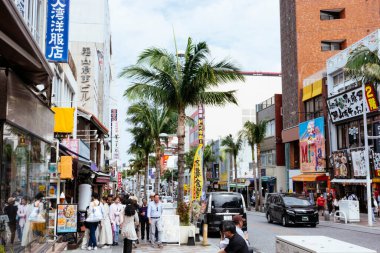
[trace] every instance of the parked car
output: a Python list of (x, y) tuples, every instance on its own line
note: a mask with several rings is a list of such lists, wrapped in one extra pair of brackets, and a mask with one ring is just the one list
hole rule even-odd
[(271, 194), (267, 196), (267, 201), (265, 204), (266, 208), (266, 218), (269, 223), (276, 222), (280, 222), (283, 226), (287, 226), (290, 224), (296, 224), (309, 225), (315, 227), (319, 222), (319, 216), (315, 206), (310, 203), (308, 199), (294, 194), (287, 194), (279, 193), (277, 194)]
[(165, 203), (173, 203), (173, 197), (171, 196), (163, 196), (162, 198), (162, 202)]
[(243, 230), (247, 230), (246, 213), (246, 207), (243, 195), (239, 193), (233, 192), (209, 192), (206, 201), (206, 207), (205, 212), (200, 215), (200, 219), (198, 223), (202, 231), (203, 227), (203, 224), (208, 224), (208, 233), (219, 232), (219, 227), (223, 220), (232, 220), (233, 215), (240, 215), (244, 218), (244, 223)]

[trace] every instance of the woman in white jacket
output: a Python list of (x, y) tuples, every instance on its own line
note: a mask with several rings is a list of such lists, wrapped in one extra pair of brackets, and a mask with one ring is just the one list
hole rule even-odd
[(112, 231), (111, 223), (109, 214), (110, 212), (110, 208), (107, 202), (107, 196), (103, 196), (101, 201), (101, 205), (103, 210), (104, 219), (101, 222), (101, 224), (99, 236), (99, 244), (101, 245), (105, 245), (101, 248), (110, 248), (110, 246), (113, 242)]

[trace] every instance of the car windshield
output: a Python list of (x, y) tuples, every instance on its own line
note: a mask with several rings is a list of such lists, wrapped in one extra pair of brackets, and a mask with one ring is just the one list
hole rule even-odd
[(212, 205), (216, 208), (241, 208), (243, 205), (241, 197), (236, 195), (224, 194), (218, 194), (212, 196)]
[(310, 206), (311, 204), (308, 200), (295, 197), (283, 197), (283, 198), (285, 205), (290, 206)]

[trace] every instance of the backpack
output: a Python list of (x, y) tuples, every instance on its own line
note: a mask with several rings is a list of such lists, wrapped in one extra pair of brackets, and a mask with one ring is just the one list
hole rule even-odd
[(102, 209), (100, 205), (98, 205), (89, 209), (89, 213), (87, 218), (86, 219), (87, 222), (98, 222), (102, 220), (103, 218), (103, 214)]

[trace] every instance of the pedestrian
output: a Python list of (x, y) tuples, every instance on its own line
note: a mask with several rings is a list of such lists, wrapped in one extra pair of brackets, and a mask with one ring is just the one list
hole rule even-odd
[(104, 246), (101, 248), (106, 249), (111, 247), (109, 246), (113, 244), (112, 229), (110, 218), (110, 207), (108, 203), (107, 204), (108, 199), (107, 195), (102, 197), (101, 205), (103, 210), (103, 214), (104, 218), (101, 222), (100, 230), (99, 235), (99, 244)]
[(324, 199), (323, 194), (319, 194), (321, 195), (317, 198), (318, 214), (321, 210), (322, 212), (322, 216), (324, 216), (325, 204), (325, 197)]
[(223, 230), (224, 237), (228, 238), (229, 239), (229, 243), (228, 244), (225, 248), (220, 250), (219, 253), (248, 253), (248, 247), (246, 242), (236, 231), (236, 227), (233, 221), (225, 221), (223, 224)]
[(147, 216), (148, 207), (146, 198), (145, 200), (144, 198), (142, 205), (139, 210), (139, 216), (141, 232), (141, 240), (143, 241), (145, 238), (145, 232), (147, 241), (149, 241), (149, 234), (150, 234), (149, 230), (150, 226), (149, 224), (149, 220)]
[(378, 212), (378, 218), (380, 215), (380, 193), (377, 197), (377, 201), (379, 205), (378, 210), (377, 214)]
[[(148, 204), (148, 206), (150, 202), (154, 202), (154, 198), (155, 194), (156, 193), (152, 192), (150, 194), (150, 200)], [(158, 238), (158, 232), (156, 227), (155, 236), (154, 240), (156, 240), (157, 242)]]
[(19, 224), (18, 228), (19, 228), (17, 232), (18, 232), (18, 237), (21, 242), (24, 228), (25, 226), (27, 215), (27, 197), (23, 197), (21, 200), (20, 204), (18, 206), (17, 216), (19, 217), (18, 226)]
[(135, 227), (139, 222), (138, 214), (135, 208), (135, 206), (132, 200), (127, 200), (126, 202), (126, 206), (124, 212), (124, 216), (125, 214), (121, 227), (122, 235), (124, 238), (123, 253), (130, 253), (132, 252), (132, 248), (133, 242), (137, 240), (138, 239)]
[(327, 207), (330, 215), (332, 213), (333, 207), (333, 198), (331, 194), (329, 193), (327, 193)]
[(374, 223), (376, 223), (375, 214), (376, 213), (378, 209), (378, 204), (375, 196), (374, 193), (371, 199), (372, 209), (372, 219)]
[(338, 196), (334, 196), (336, 197), (333, 197), (333, 204), (335, 212), (339, 211), (339, 200), (338, 202), (339, 197)]
[(244, 222), (243, 218), (239, 215), (235, 215), (234, 217), (233, 215), (233, 221), (236, 227), (236, 230), (237, 234), (241, 236), (246, 242), (248, 247), (249, 247), (248, 234), (243, 232), (242, 227), (243, 229)]
[(148, 215), (150, 226), (150, 230), (151, 234), (150, 235), (151, 243), (152, 247), (155, 247), (155, 235), (156, 229), (157, 227), (158, 235), (157, 244), (159, 248), (162, 248), (162, 240), (161, 242), (162, 234), (163, 230), (161, 217), (163, 211), (161, 202), (158, 194), (155, 194), (154, 199), (154, 201), (149, 203), (148, 206)]
[[(139, 208), (138, 202), (138, 198), (135, 196), (133, 196), (130, 198), (133, 204), (137, 214), (138, 214), (138, 211), (140, 207)], [(135, 225), (136, 234), (138, 235), (139, 233), (139, 223), (138, 221)], [(136, 247), (136, 243), (139, 244), (139, 240), (138, 239), (135, 241), (133, 241), (133, 245), (135, 249)]]
[(119, 237), (120, 225), (122, 222), (123, 215), (122, 214), (123, 209), (124, 209), (121, 203), (120, 198), (119, 196), (116, 196), (114, 200), (114, 202), (110, 207), (110, 218), (114, 235), (113, 240), (113, 246), (117, 246), (119, 241)]
[(102, 211), (98, 197), (99, 197), (97, 193), (93, 193), (92, 195), (92, 199), (88, 208), (87, 211), (86, 226), (89, 230), (89, 235), (88, 250), (97, 250), (96, 231), (100, 221), (103, 220), (103, 215)]
[(16, 234), (17, 220), (17, 218), (16, 220), (18, 208), (19, 207), (15, 206), (15, 199), (14, 197), (10, 197), (9, 199), (8, 197), (8, 204), (4, 209), (4, 213), (8, 216), (9, 222), (8, 221), (8, 226), (10, 230), (11, 234), (10, 240), (11, 244), (14, 244), (15, 234)]
[(32, 203), (30, 203), (30, 201), (27, 197), (26, 212), (26, 221), (23, 229), (21, 246), (25, 247), (31, 242), (32, 242), (33, 238), (32, 235), (33, 237), (31, 230), (32, 232), (32, 226), (31, 222), (29, 218), (31, 215), (34, 209), (34, 207)]

